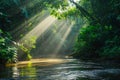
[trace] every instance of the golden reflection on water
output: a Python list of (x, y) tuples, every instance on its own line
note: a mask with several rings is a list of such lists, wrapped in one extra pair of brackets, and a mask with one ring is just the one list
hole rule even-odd
[(16, 65), (12, 67), (13, 75), (12, 76), (13, 78), (18, 77), (19, 77), (19, 71), (17, 67), (17, 65)]
[(22, 68), (20, 72), (20, 76), (23, 77), (25, 76), (29, 78), (34, 77), (38, 76), (37, 75), (37, 72), (35, 71), (37, 71), (35, 67), (33, 67), (28, 64), (28, 66), (24, 68)]
[[(9, 64), (5, 65), (8, 67), (12, 67), (12, 73), (13, 71), (12, 77), (15, 78), (19, 77), (19, 76), (23, 77), (21, 76), (25, 76), (29, 78), (33, 77), (37, 77), (37, 71), (35, 67), (33, 66), (49, 66), (57, 64), (64, 63), (67, 61), (63, 59), (47, 59), (43, 58), (45, 59), (33, 59), (29, 61), (21, 61), (16, 64)], [(19, 70), (20, 68), (20, 72)]]
[(37, 66), (35, 65), (40, 66), (48, 66), (56, 64), (65, 63), (67, 61), (63, 59), (51, 59), (43, 58), (41, 59), (33, 59), (29, 61), (21, 61), (15, 64), (7, 64), (6, 66), (8, 67), (13, 66), (13, 67), (17, 65), (18, 69), (20, 67), (28, 67)]

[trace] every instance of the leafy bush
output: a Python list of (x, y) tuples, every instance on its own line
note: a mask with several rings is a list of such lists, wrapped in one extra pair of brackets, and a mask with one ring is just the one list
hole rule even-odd
[[(36, 37), (32, 36), (34, 37), (31, 37), (26, 40), (22, 41), (23, 42), (19, 44), (18, 47), (20, 50), (20, 51), (24, 51), (22, 52), (25, 54), (21, 55), (24, 56), (25, 60), (30, 60), (32, 57), (30, 53), (31, 50), (36, 47), (35, 45), (36, 41)], [(22, 60), (23, 60), (23, 58), (22, 56)], [(19, 53), (21, 54), (21, 52)]]
[(119, 40), (120, 42), (120, 37), (116, 35), (116, 36), (113, 37), (113, 38), (106, 40), (105, 45), (102, 49), (101, 47), (101, 52), (100, 56), (102, 56), (104, 58), (110, 59), (119, 60), (120, 58), (120, 44)]
[(4, 64), (8, 62), (15, 62), (15, 58), (17, 57), (17, 48), (10, 45), (11, 44), (10, 35), (9, 37), (6, 33), (2, 32), (1, 28), (0, 31), (0, 63)]
[[(77, 40), (76, 43), (74, 51), (75, 54), (73, 54), (74, 57), (86, 59), (88, 58), (92, 59), (93, 58), (103, 57), (105, 56), (109, 57), (111, 55), (108, 53), (109, 56), (107, 56), (106, 52), (105, 51), (107, 50), (106, 47), (108, 43), (107, 44), (108, 39), (111, 39), (112, 35), (110, 35), (112, 31), (112, 26), (103, 26), (103, 27), (99, 25), (95, 25), (97, 26), (90, 26), (84, 27), (81, 29)], [(116, 48), (115, 47), (111, 49), (113, 49), (115, 52)], [(108, 48), (109, 50), (112, 48)]]

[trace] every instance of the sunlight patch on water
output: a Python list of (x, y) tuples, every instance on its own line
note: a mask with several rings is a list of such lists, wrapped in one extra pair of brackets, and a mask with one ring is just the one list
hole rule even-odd
[[(7, 78), (11, 80), (42, 80), (120, 80), (120, 70), (119, 68), (109, 67), (104, 66), (98, 63), (90, 62), (84, 62), (79, 60), (73, 59), (54, 59), (43, 58), (39, 59), (32, 59), (29, 64), (29, 61), (25, 61), (19, 62), (16, 66), (12, 66), (11, 68), (1, 71), (0, 75), (1, 75), (3, 80), (6, 80)], [(3, 75), (5, 76), (2, 76)]]
[(16, 64), (8, 64), (6, 65), (7, 67), (12, 66), (16, 66), (17, 65), (19, 67), (25, 67), (25, 66), (29, 67), (38, 65), (39, 66), (47, 66), (56, 64), (65, 63), (67, 62), (67, 60), (61, 59), (50, 59), (45, 58), (41, 59), (32, 59), (29, 61), (21, 61)]

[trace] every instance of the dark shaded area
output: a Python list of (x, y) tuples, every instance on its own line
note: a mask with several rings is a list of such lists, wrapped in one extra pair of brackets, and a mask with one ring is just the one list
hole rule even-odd
[[(99, 0), (94, 0), (87, 1), (87, 0), (82, 2), (82, 4), (74, 2), (75, 1), (71, 0), (72, 3), (76, 5), (76, 7), (80, 12), (84, 14), (84, 17), (94, 17), (94, 19), (88, 19), (88, 23), (90, 23), (85, 27), (81, 29), (76, 43), (73, 56), (76, 58), (83, 59), (95, 59), (93, 60), (99, 59), (106, 60), (104, 59), (113, 60), (119, 61), (120, 57), (120, 51), (119, 53), (120, 47), (120, 42), (119, 44), (120, 36), (119, 31), (120, 31), (119, 27), (120, 25), (120, 21), (119, 17), (120, 11), (119, 3), (120, 5), (120, 0), (115, 1), (111, 0), (105, 0), (107, 1)], [(89, 7), (85, 4), (88, 3), (90, 7)], [(84, 13), (86, 9), (87, 13), (87, 14)], [(82, 9), (83, 7), (84, 9), (84, 10)]]

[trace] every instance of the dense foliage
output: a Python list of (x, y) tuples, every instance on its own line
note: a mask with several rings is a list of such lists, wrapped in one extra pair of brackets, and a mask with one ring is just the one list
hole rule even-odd
[[(107, 1), (99, 0), (87, 0), (83, 3), (86, 3), (86, 1), (90, 1), (89, 5), (90, 4), (92, 6), (91, 9), (88, 10), (89, 12), (95, 19), (94, 22), (91, 18), (90, 24), (88, 26), (84, 27), (81, 29), (77, 40), (76, 43), (73, 56), (78, 58), (87, 59), (95, 59), (99, 58), (106, 59), (110, 59), (119, 60), (120, 58), (120, 40), (120, 27), (119, 29), (120, 23), (120, 5), (120, 0), (115, 0), (117, 1), (111, 0), (105, 0)], [(87, 9), (83, 4), (82, 6), (86, 9)], [(92, 11), (89, 11), (90, 10)]]
[[(18, 60), (28, 60), (32, 59), (32, 57), (30, 53), (31, 50), (36, 47), (35, 45), (36, 41), (36, 37), (32, 36), (34, 37), (30, 37), (28, 40), (24, 40), (22, 43), (18, 43), (18, 49), (20, 50), (18, 50), (20, 54), (19, 53), (18, 57), (19, 56), (19, 57)], [(22, 55), (20, 57), (19, 55)], [(22, 54), (22, 53), (23, 53), (24, 54)]]
[[(8, 34), (2, 31), (10, 31), (10, 32), (17, 27), (22, 23), (27, 22), (25, 21), (29, 19), (33, 16), (45, 9), (50, 10), (52, 15), (54, 15), (60, 19), (62, 18), (71, 20), (75, 22), (76, 23), (84, 24), (86, 25), (87, 23), (87, 26), (84, 26), (80, 31), (77, 39), (76, 42), (73, 56), (77, 58), (81, 58), (86, 59), (90, 58), (95, 59), (95, 58), (112, 59), (117, 59), (117, 61), (120, 57), (120, 32), (120, 27), (119, 29), (120, 23), (120, 0), (1, 0), (0, 3), (0, 60), (3, 62), (12, 61), (13, 57), (14, 57), (14, 53), (16, 53), (16, 48), (15, 48), (10, 44), (11, 42), (11, 38), (7, 35), (5, 34)], [(31, 42), (33, 41), (33, 42), (30, 46), (26, 46), (26, 43), (28, 43), (29, 41), (24, 43), (19, 45), (19, 48), (25, 52), (30, 59), (31, 57), (29, 54), (34, 45), (35, 41), (34, 43), (34, 38)], [(81, 17), (83, 21), (79, 21), (80, 19)], [(21, 25), (19, 29), (22, 29)], [(28, 23), (31, 24), (33, 23)], [(76, 25), (79, 26), (81, 25)]]
[(16, 60), (17, 56), (17, 48), (13, 46), (11, 46), (12, 41), (10, 37), (7, 33), (3, 32), (0, 28), (0, 64), (4, 64), (8, 62), (16, 62), (17, 58)]
[(0, 28), (5, 31), (12, 31), (10, 30), (14, 29), (24, 22), (32, 17), (38, 13), (39, 13), (43, 10), (49, 9), (47, 8), (49, 7), (51, 9), (55, 8), (57, 9), (61, 6), (59, 5), (65, 6), (67, 5), (67, 1), (66, 3), (67, 0), (61, 1), (62, 0), (54, 0), (56, 1), (48, 0), (1, 0), (0, 3)]
[[(14, 34), (12, 36), (14, 39), (12, 40), (16, 40), (24, 36), (23, 33), (24, 33), (32, 29), (31, 26), (32, 22), (33, 23), (30, 19), (38, 13), (42, 12), (43, 9), (47, 9), (45, 8), (48, 7), (48, 6), (52, 8), (53, 7), (58, 8), (60, 3), (61, 4), (64, 2), (60, 1), (54, 1), (54, 2), (50, 0), (1, 0), (0, 3), (0, 31), (1, 29), (0, 36), (0, 61), (1, 61), (0, 63), (12, 62), (14, 57), (16, 57), (17, 49), (19, 50), (17, 51), (21, 53), (19, 55), (18, 53), (18, 58), (20, 58), (20, 60), (26, 60), (27, 57), (27, 60), (31, 59), (32, 57), (30, 54), (31, 49), (35, 47), (34, 45), (35, 43), (35, 38), (32, 38), (26, 41), (19, 43), (17, 43), (13, 41), (14, 45), (12, 45), (11, 35), (10, 37), (9, 35), (8, 37), (7, 33), (3, 33), (3, 31), (6, 32), (10, 32), (10, 34)], [(22, 23), (25, 23), (28, 25), (21, 26)], [(15, 32), (20, 32), (19, 35), (18, 37), (18, 35), (16, 36), (17, 33)], [(26, 23), (29, 20), (30, 20), (30, 23)], [(13, 30), (15, 30), (17, 31), (12, 33)], [(20, 29), (25, 29), (23, 30)], [(37, 16), (39, 16), (38, 14)], [(43, 17), (45, 17), (44, 15)], [(29, 27), (30, 25), (30, 29)], [(27, 30), (26, 28), (27, 26)], [(54, 5), (55, 4), (57, 5)]]

